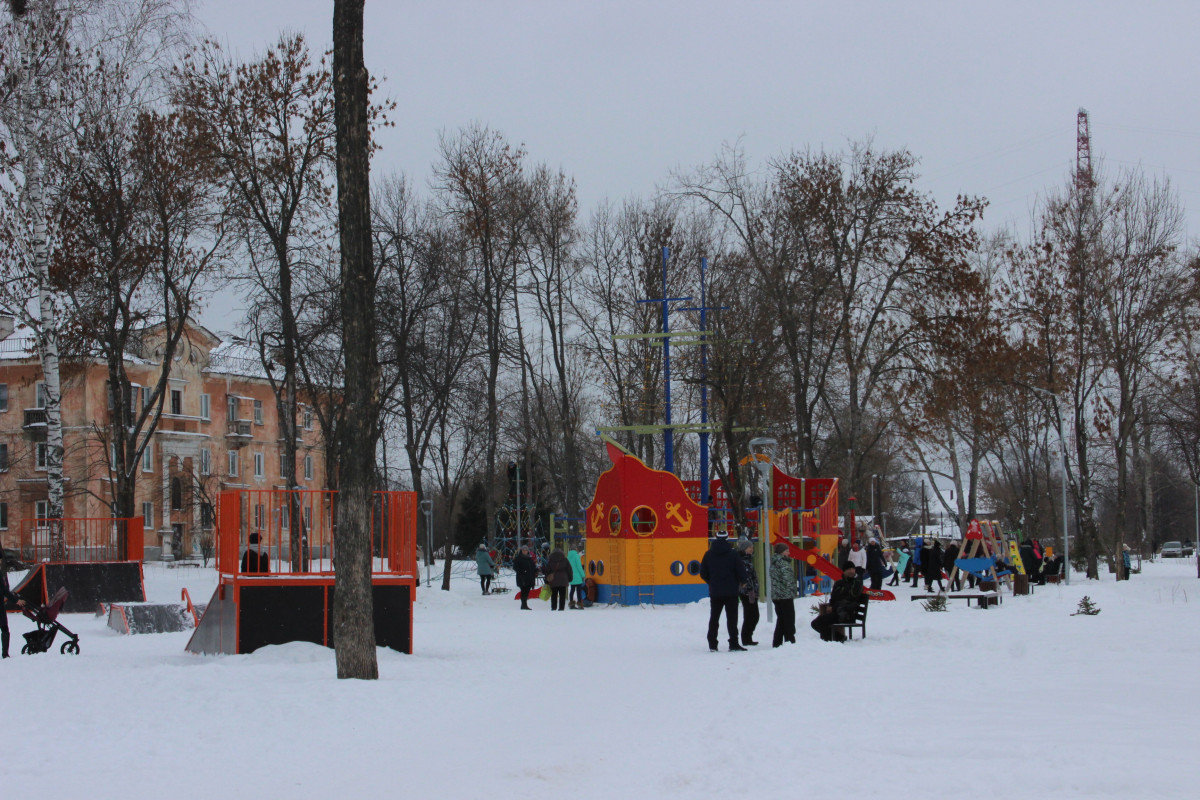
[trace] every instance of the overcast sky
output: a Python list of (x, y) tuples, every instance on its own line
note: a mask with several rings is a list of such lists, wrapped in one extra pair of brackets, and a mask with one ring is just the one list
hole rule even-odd
[[(958, 192), (989, 198), (984, 227), (1025, 221), (1038, 195), (1064, 183), (1074, 163), (1076, 110), (1090, 111), (1093, 159), (1103, 159), (1109, 171), (1132, 165), (1169, 178), (1188, 207), (1189, 235), (1200, 235), (1200, 106), (1195, 101), (1198, 65), (1194, 41), (1200, 26), (1200, 2), (963, 2), (729, 2), (466, 0), (366, 0), (366, 63), (398, 106), (372, 165), (372, 176), (403, 171), (423, 187), (436, 157), (438, 134), (480, 120), (527, 147), (531, 159), (561, 168), (576, 178), (584, 217), (602, 199), (650, 194), (675, 169), (710, 161), (724, 143), (740, 139), (752, 165), (791, 149), (843, 149), (848, 141), (871, 136), (880, 147), (907, 148), (923, 162), (920, 185), (947, 206)], [(284, 31), (304, 33), (315, 50), (330, 47), (333, 0), (198, 0), (197, 14), (213, 36), (247, 59), (260, 53)]]

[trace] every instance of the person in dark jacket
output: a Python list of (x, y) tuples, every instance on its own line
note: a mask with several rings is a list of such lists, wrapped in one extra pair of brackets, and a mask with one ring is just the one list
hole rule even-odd
[(926, 591), (932, 591), (932, 582), (937, 581), (939, 594), (945, 591), (942, 575), (942, 568), (945, 555), (940, 540), (934, 539), (926, 554), (923, 552), (923, 562), (925, 566), (925, 575)]
[(545, 583), (551, 587), (551, 610), (565, 610), (567, 605), (567, 590), (572, 578), (572, 569), (570, 563), (560, 545), (549, 555), (545, 569)]
[(737, 550), (747, 574), (747, 579), (739, 588), (739, 598), (743, 612), (743, 622), (741, 632), (741, 645), (746, 646), (754, 646), (758, 644), (752, 637), (760, 618), (760, 614), (758, 606), (759, 586), (758, 577), (754, 567), (753, 558), (754, 544), (748, 539), (739, 539)]
[(270, 569), (270, 557), (268, 552), (259, 545), (260, 538), (258, 533), (250, 533), (248, 540), (248, 547), (241, 560), (240, 570), (242, 574), (268, 573)]
[(0, 550), (0, 645), (2, 645), (2, 658), (9, 658), (10, 634), (8, 619), (7, 607), (10, 602), (21, 608), (25, 607), (25, 601), (11, 591), (8, 575), (9, 565), (7, 554)]
[(792, 560), (787, 554), (787, 545), (781, 541), (775, 545), (770, 564), (770, 584), (771, 598), (776, 615), (776, 624), (773, 636), (773, 647), (779, 647), (784, 641), (796, 643), (795, 610), (794, 600), (798, 594), (798, 582), (792, 566)]
[(537, 569), (528, 545), (522, 545), (519, 552), (513, 559), (513, 565), (521, 603), (521, 610), (532, 610), (528, 604), (529, 595), (536, 582)]
[(946, 547), (943, 558), (943, 567), (948, 577), (953, 575), (954, 578), (949, 587), (951, 591), (958, 591), (961, 589), (962, 577), (961, 573), (955, 575), (955, 565), (959, 555), (960, 550), (959, 546), (956, 542), (952, 542)]
[(833, 628), (835, 624), (852, 622), (863, 592), (862, 580), (858, 578), (853, 564), (847, 563), (843, 568), (842, 578), (835, 582), (830, 594), (830, 603), (822, 607), (822, 611), (810, 624), (813, 630), (819, 633), (822, 641), (831, 641), (835, 639)]
[(725, 613), (730, 651), (744, 651), (738, 640), (738, 606), (739, 588), (747, 579), (744, 563), (729, 543), (727, 531), (720, 531), (701, 560), (700, 577), (708, 586), (710, 601), (710, 616), (707, 636), (710, 650), (715, 652), (718, 648), (717, 632), (721, 613)]
[(878, 539), (872, 538), (866, 547), (867, 563), (867, 572), (871, 580), (870, 588), (877, 591), (882, 589), (885, 571), (887, 567), (882, 548)]
[(1019, 553), (1027, 574), (1031, 583), (1040, 585), (1044, 585), (1044, 580), (1041, 576), (1041, 558), (1038, 554), (1033, 541), (1027, 539), (1019, 546)]
[(851, 551), (851, 547), (847, 538), (844, 537), (840, 538), (837, 550), (835, 563), (840, 565), (846, 562)]
[(491, 583), (495, 573), (495, 564), (487, 548), (486, 542), (481, 542), (478, 547), (475, 556), (480, 583), (483, 595), (489, 594)]

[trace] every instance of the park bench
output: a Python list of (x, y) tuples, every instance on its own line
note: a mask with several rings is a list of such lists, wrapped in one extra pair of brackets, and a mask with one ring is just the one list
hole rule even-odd
[(954, 593), (945, 595), (929, 594), (913, 594), (909, 600), (927, 600), (942, 596), (949, 600), (966, 600), (968, 607), (974, 599), (979, 607), (984, 608), (1002, 603), (1002, 594), (997, 591), (985, 591), (987, 592), (964, 593)]
[(853, 640), (853, 629), (857, 627), (862, 630), (862, 638), (865, 638), (865, 624), (870, 597), (864, 593), (861, 595), (855, 610), (853, 620), (846, 623), (835, 623), (833, 627), (835, 631), (848, 634), (849, 639)]

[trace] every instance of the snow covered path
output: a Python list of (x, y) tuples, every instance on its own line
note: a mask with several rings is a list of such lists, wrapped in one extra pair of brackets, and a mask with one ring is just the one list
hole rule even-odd
[[(1072, 587), (1041, 587), (1032, 598), (1007, 598), (1000, 609), (979, 610), (954, 602), (949, 613), (927, 613), (901, 589), (898, 602), (872, 604), (865, 642), (821, 644), (807, 627), (811, 600), (798, 600), (799, 644), (772, 650), (765, 614), (751, 652), (710, 654), (704, 639), (708, 605), (550, 612), (547, 602), (521, 613), (512, 595), (481, 596), (473, 579), (456, 581), (453, 592), (419, 591), (414, 657), (381, 650), (379, 682), (337, 682), (331, 650), (304, 644), (267, 648), (249, 656), (193, 657), (183, 651), (189, 633), (122, 637), (88, 614), (62, 618), (81, 638), (81, 656), (17, 656), (2, 663), (9, 735), (0, 780), (4, 797), (172, 798), (543, 797), (795, 797), (852, 793), (866, 796), (1195, 797), (1196, 695), (1200, 665), (1200, 587), (1193, 562), (1151, 564), (1127, 583), (1077, 581)], [(197, 602), (206, 602), (216, 581), (211, 571), (146, 568), (150, 599), (175, 603), (184, 584)], [(1085, 593), (1103, 609), (1096, 617), (1070, 617)], [(13, 614), (14, 645), (31, 623)]]

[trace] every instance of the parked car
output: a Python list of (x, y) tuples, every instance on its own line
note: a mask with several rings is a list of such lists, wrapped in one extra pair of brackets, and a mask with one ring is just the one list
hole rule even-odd
[(1158, 555), (1162, 558), (1181, 558), (1185, 556), (1184, 547), (1180, 541), (1170, 541), (1163, 544)]

